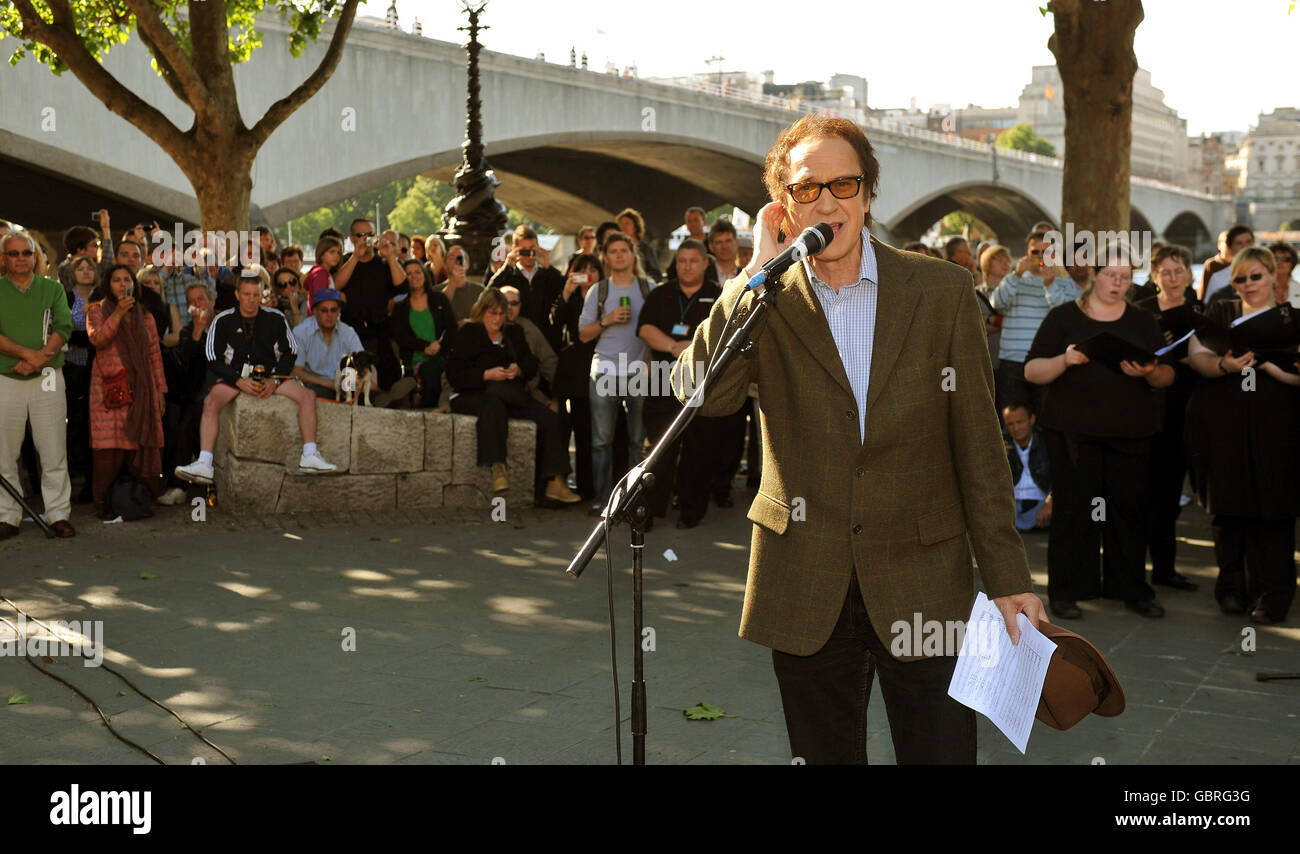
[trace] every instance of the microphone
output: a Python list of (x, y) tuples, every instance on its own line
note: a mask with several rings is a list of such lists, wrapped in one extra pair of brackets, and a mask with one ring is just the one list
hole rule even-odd
[(833, 239), (834, 235), (832, 227), (824, 222), (804, 230), (785, 251), (762, 266), (757, 274), (749, 281), (748, 286), (751, 290), (756, 290), (770, 279), (775, 280), (793, 264), (809, 256), (815, 256), (825, 249)]

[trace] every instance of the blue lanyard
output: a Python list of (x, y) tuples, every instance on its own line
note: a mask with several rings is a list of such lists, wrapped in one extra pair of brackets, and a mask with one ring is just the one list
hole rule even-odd
[(685, 304), (685, 306), (682, 305), (682, 295), (679, 290), (678, 298), (680, 314), (680, 323), (685, 324), (687, 312), (699, 294), (698, 290)]

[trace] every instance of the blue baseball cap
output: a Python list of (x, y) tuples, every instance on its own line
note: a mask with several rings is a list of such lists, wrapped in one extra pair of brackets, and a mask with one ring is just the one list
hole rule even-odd
[(312, 298), (312, 307), (313, 309), (318, 305), (324, 302), (329, 301), (341, 302), (341, 297), (339, 292), (334, 289), (327, 288), (316, 291)]

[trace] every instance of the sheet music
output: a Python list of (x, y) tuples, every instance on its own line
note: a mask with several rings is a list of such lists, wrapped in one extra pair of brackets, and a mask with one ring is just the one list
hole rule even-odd
[(1019, 643), (1013, 646), (1002, 616), (996, 605), (981, 592), (974, 603), (955, 670), (948, 691), (949, 696), (987, 717), (1023, 754), (1033, 725), (1048, 664), (1057, 646), (1033, 626), (1023, 613), (1016, 615), (1021, 637)]

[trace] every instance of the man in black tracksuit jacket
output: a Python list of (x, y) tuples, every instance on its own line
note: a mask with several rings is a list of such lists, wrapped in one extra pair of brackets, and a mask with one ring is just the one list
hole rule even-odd
[(281, 312), (260, 305), (261, 287), (257, 278), (240, 278), (237, 287), (237, 307), (218, 313), (209, 327), (205, 345), (210, 385), (204, 404), (200, 426), (200, 453), (195, 463), (175, 468), (176, 476), (192, 483), (211, 483), (214, 475), (212, 452), (215, 446), (221, 409), (242, 393), (266, 399), (274, 394), (286, 395), (298, 405), (298, 419), (304, 443), (297, 473), (309, 474), (333, 471), (336, 467), (323, 459), (316, 448), (316, 396), (291, 376), (297, 353), (297, 345), (287, 320)]

